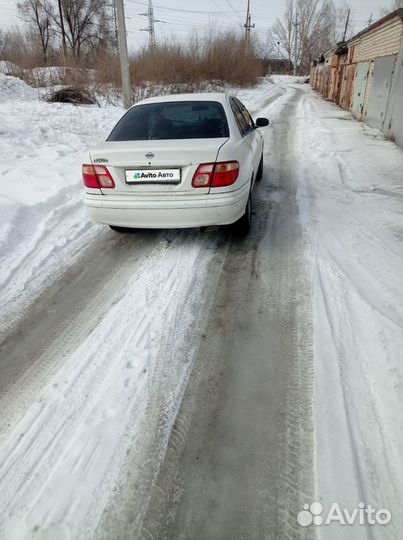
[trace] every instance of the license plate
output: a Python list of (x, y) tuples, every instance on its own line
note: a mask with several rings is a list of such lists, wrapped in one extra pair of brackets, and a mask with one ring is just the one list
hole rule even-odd
[(130, 184), (153, 183), (179, 183), (181, 179), (181, 173), (180, 169), (135, 169), (133, 170), (126, 170), (126, 183)]

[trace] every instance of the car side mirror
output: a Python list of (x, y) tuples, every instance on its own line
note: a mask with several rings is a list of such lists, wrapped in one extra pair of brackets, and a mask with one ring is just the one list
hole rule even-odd
[(269, 124), (269, 119), (262, 117), (258, 118), (257, 118), (255, 122), (256, 127), (267, 127)]

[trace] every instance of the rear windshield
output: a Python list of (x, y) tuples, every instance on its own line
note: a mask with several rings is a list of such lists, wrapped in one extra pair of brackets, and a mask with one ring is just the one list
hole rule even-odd
[(135, 106), (125, 114), (112, 131), (107, 140), (113, 141), (180, 139), (211, 138), (220, 138), (229, 136), (228, 124), (223, 106), (219, 102), (209, 101), (188, 101), (184, 102), (166, 102), (147, 104)]

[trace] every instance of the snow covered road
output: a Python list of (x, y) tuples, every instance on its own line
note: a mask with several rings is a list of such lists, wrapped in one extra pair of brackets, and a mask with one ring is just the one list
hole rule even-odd
[[(90, 108), (45, 104), (17, 81), (0, 104), (0, 113), (7, 118), (0, 134), (0, 174), (5, 187), (0, 197), (0, 307), (0, 538), (7, 540), (39, 539), (182, 538), (217, 540), (266, 538), (395, 539), (401, 529), (402, 427), (402, 335), (402, 151), (295, 81), (280, 78), (239, 94), (253, 112), (269, 116), (272, 122), (266, 133), (265, 171), (255, 195), (255, 224), (249, 239), (239, 241), (221, 230), (139, 231), (121, 236), (89, 222), (80, 203), (79, 152), (96, 138), (102, 139), (121, 113), (116, 107)], [(332, 501), (351, 509), (361, 501), (393, 512), (390, 525), (299, 527), (296, 514), (316, 499), (327, 509)]]
[(360, 500), (379, 508), (387, 508), (394, 514), (390, 526), (363, 531), (363, 526), (337, 528), (336, 524), (321, 531), (321, 537), (328, 539), (397, 538), (403, 529), (401, 514), (398, 509), (403, 500), (403, 452), (402, 363), (403, 293), (402, 264), (403, 152), (377, 132), (352, 120), (349, 114), (309, 93), (303, 96), (298, 107), (296, 129), (296, 151), (300, 154), (299, 167), (300, 186), (298, 193), (303, 227), (312, 251), (312, 278), (314, 291), (315, 395), (316, 478), (318, 499), (327, 507), (334, 501), (347, 508), (355, 508)]

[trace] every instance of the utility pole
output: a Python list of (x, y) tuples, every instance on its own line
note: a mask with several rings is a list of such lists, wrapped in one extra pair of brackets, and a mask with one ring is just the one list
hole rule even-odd
[(350, 14), (351, 11), (349, 7), (347, 14), (345, 26), (344, 30), (343, 37), (342, 41), (344, 42), (346, 39), (347, 31), (349, 22)]
[(67, 52), (66, 39), (64, 24), (62, 7), (61, 0), (58, 0), (58, 4), (60, 21), (60, 25), (62, 36), (62, 44), (63, 48), (64, 64), (66, 65)]
[(298, 27), (300, 23), (299, 24), (298, 17), (298, 12), (296, 7), (295, 12), (295, 21), (293, 24), (295, 30), (294, 31), (294, 58), (293, 75), (295, 76), (297, 75), (297, 71), (298, 51)]
[(124, 108), (129, 108), (131, 105), (131, 91), (129, 67), (126, 30), (124, 7), (123, 0), (116, 0), (117, 25), (118, 27), (118, 40), (122, 82), (123, 94)]
[(116, 4), (115, 0), (112, 0), (113, 21), (114, 25), (115, 43), (116, 48), (118, 48), (118, 28), (117, 19)]
[(250, 4), (250, 0), (248, 0), (247, 5), (247, 10), (246, 21), (244, 25), (245, 29), (245, 41), (247, 45), (248, 47), (250, 43), (250, 34), (251, 28), (255, 28), (255, 24), (252, 25), (251, 22)]

